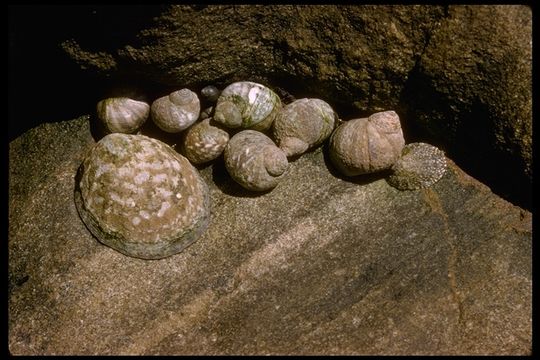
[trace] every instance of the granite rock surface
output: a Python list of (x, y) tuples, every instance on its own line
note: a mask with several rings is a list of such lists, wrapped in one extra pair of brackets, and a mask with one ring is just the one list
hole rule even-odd
[(531, 354), (532, 340), (531, 213), (504, 201), (449, 160), (449, 169), (441, 180), (426, 190), (398, 191), (380, 177), (341, 178), (329, 163), (325, 147), (309, 152), (290, 164), (289, 172), (274, 190), (258, 195), (243, 189), (229, 177), (221, 160), (199, 170), (209, 187), (212, 205), (210, 226), (200, 239), (180, 253), (158, 261), (130, 258), (96, 241), (79, 218), (73, 199), (75, 174), (87, 150), (95, 144), (86, 116), (72, 121), (41, 125), (9, 143), (9, 351), (14, 354)]

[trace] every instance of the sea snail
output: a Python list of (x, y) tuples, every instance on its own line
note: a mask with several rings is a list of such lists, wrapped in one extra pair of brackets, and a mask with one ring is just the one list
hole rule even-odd
[(337, 127), (331, 136), (329, 154), (332, 162), (340, 172), (347, 176), (353, 176), (381, 171), (390, 168), (397, 160), (405, 143), (398, 115), (393, 111), (385, 111), (373, 114), (367, 118), (363, 118), (347, 121)]
[(277, 114), (282, 107), (280, 97), (266, 86), (257, 83), (246, 81), (229, 84), (221, 93), (217, 101), (214, 113), (214, 120), (219, 123), (227, 127), (232, 128), (250, 129), (264, 131), (270, 128)]
[(446, 158), (443, 151), (432, 145), (420, 142), (407, 144), (402, 150), (401, 155), (392, 167), (392, 173), (385, 179), (389, 184), (400, 190), (414, 190), (429, 187), (437, 182), (445, 174), (447, 167)]
[(286, 154), (289, 157), (302, 154), (311, 148), (318, 146), (330, 136), (334, 127), (336, 115), (332, 108), (325, 101), (318, 99), (311, 99), (305, 98), (294, 101), (288, 105), (284, 106), (276, 118), (273, 125), (273, 135), (278, 145)]
[(200, 103), (199, 99), (195, 93), (188, 89), (182, 89), (173, 92), (166, 96), (161, 97), (154, 101), (151, 106), (151, 115), (152, 119), (157, 126), (164, 131), (170, 133), (177, 133), (187, 128), (191, 125), (198, 119), (200, 111)]
[(208, 226), (210, 218), (210, 200), (208, 187), (199, 174), (187, 159), (162, 142), (142, 135), (110, 134), (100, 140), (88, 153), (78, 171), (75, 189), (75, 203), (80, 216), (93, 235), (101, 242), (128, 256), (147, 259), (157, 259), (169, 256), (179, 252), (199, 238)]
[(207, 102), (214, 103), (216, 102), (221, 92), (218, 88), (212, 85), (207, 85), (209, 86), (205, 86), (201, 91), (202, 96)]
[(224, 150), (229, 140), (229, 134), (224, 130), (214, 125), (211, 118), (208, 118), (194, 124), (184, 132), (181, 141), (181, 151), (193, 164), (199, 164), (211, 161), (219, 157)]
[(276, 146), (274, 142), (267, 136), (260, 132), (252, 130), (243, 130), (232, 137), (226, 147), (224, 153), (226, 169), (234, 180), (246, 189), (256, 191), (264, 191), (274, 188), (279, 182), (288, 168), (288, 161), (284, 152)]
[(149, 116), (150, 107), (146, 102), (135, 100), (125, 97), (114, 97), (101, 100), (97, 104), (97, 116), (109, 133), (132, 133), (136, 131), (142, 126)]

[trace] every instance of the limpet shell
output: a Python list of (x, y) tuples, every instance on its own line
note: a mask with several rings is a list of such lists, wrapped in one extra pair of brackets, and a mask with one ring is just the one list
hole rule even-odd
[(75, 189), (75, 204), (81, 218), (92, 234), (102, 243), (128, 256), (146, 259), (157, 259), (169, 256), (179, 252), (198, 239), (208, 226), (210, 218), (210, 200), (208, 188), (196, 169), (191, 165), (187, 159), (162, 142), (142, 135), (110, 134), (101, 139), (88, 153), (78, 171)]

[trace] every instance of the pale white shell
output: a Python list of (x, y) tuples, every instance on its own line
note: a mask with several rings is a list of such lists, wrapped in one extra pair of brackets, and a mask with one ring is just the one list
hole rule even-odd
[(324, 101), (319, 99), (311, 99), (305, 98), (294, 101), (288, 105), (284, 106), (276, 118), (273, 125), (273, 135), (279, 147), (286, 153), (288, 157), (302, 154), (308, 150), (321, 144), (331, 135), (336, 119), (336, 115), (331, 106)]
[(181, 152), (194, 164), (199, 164), (211, 161), (219, 157), (224, 150), (229, 140), (229, 134), (225, 131), (211, 124), (211, 118), (208, 118), (194, 124), (184, 132), (181, 142)]
[(126, 97), (114, 97), (101, 100), (97, 104), (97, 116), (109, 133), (132, 133), (138, 130), (144, 123), (147, 119), (150, 111), (150, 107), (146, 102), (131, 99)]
[(280, 97), (266, 86), (254, 82), (244, 81), (231, 84), (224, 89), (218, 99), (214, 114), (214, 120), (223, 125), (230, 128), (240, 128), (264, 131), (270, 128), (277, 114), (282, 107)]
[(333, 133), (330, 139), (330, 159), (337, 169), (345, 175), (350, 176), (376, 172), (390, 168), (396, 161), (400, 155), (405, 143), (398, 115), (393, 111), (386, 111), (373, 114), (368, 118), (354, 119), (341, 124)]
[(151, 108), (151, 113), (152, 119), (157, 126), (164, 131), (170, 133), (177, 133), (189, 127), (198, 119), (200, 111), (200, 102), (196, 93), (188, 89), (181, 89), (158, 99), (153, 102)]
[(274, 142), (267, 136), (260, 132), (251, 130), (245, 130), (238, 133), (231, 138), (225, 149), (224, 154), (226, 168), (233, 179), (246, 189), (256, 191), (264, 191), (274, 188), (279, 182), (288, 168), (288, 161), (284, 152), (276, 146)]

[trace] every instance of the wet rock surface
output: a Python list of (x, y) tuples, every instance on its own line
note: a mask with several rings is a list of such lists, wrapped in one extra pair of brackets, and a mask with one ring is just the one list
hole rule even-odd
[(161, 260), (133, 259), (97, 242), (80, 220), (73, 200), (74, 176), (85, 154), (94, 144), (86, 116), (72, 121), (40, 125), (9, 144), (9, 348), (12, 354), (530, 354), (532, 345), (531, 294), (531, 214), (503, 200), (449, 161), (449, 169), (440, 181), (426, 190), (398, 191), (381, 178), (359, 177), (352, 179), (337, 178), (322, 147), (292, 162), (288, 173), (274, 190), (263, 194), (253, 194), (233, 182), (221, 161), (200, 170), (209, 187), (212, 203), (212, 218), (208, 229), (199, 240), (180, 253)]

